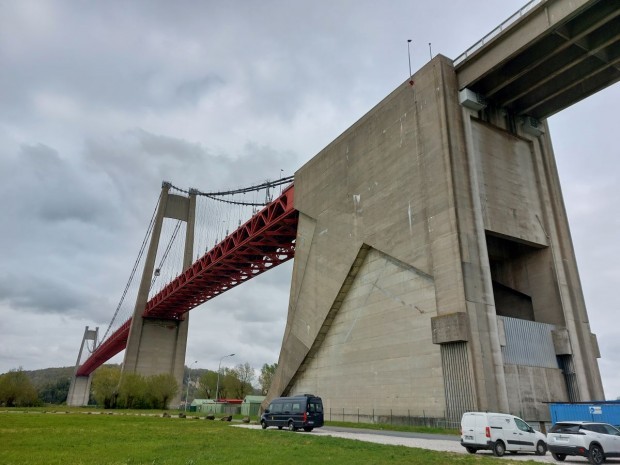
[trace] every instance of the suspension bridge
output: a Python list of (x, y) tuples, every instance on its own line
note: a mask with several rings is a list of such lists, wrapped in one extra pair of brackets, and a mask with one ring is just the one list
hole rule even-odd
[[(189, 310), (295, 256), (288, 315), (278, 366), (267, 398), (310, 391), (324, 398), (325, 408), (354, 411), (385, 409), (391, 417), (414, 414), (457, 420), (465, 410), (503, 411), (538, 420), (548, 420), (547, 401), (603, 400), (604, 396), (597, 360), (601, 355), (588, 321), (546, 118), (620, 80), (620, 2), (613, 0), (533, 0), (455, 60), (437, 55), (299, 170), (290, 178), (234, 191), (211, 193), (179, 189), (166, 182), (141, 252), (145, 266), (139, 286), (126, 288), (122, 301), (136, 301), (124, 314), (120, 303), (100, 345), (96, 333), (86, 328), (68, 403), (76, 406), (87, 402), (92, 371), (125, 348), (124, 371), (143, 374), (170, 373), (182, 380)], [(244, 211), (244, 220), (220, 219), (222, 202)], [(95, 348), (84, 363), (79, 362), (83, 347), (90, 340)], [(231, 199), (251, 193), (266, 197), (259, 202)], [(159, 248), (160, 236), (169, 237), (168, 246)], [(172, 239), (185, 234), (184, 245)]]
[[(138, 315), (142, 318), (177, 322), (185, 320), (189, 311), (230, 289), (294, 257), (298, 213), (293, 207), (294, 189), (292, 176), (235, 190), (215, 192), (202, 192), (196, 189), (185, 190), (165, 182), (130, 276), (112, 319), (100, 342), (96, 341), (92, 331), (85, 332), (93, 342), (88, 358), (81, 364), (78, 357), (77, 377), (87, 377), (101, 365), (127, 347), (133, 319)], [(162, 223), (160, 237), (153, 241), (157, 213), (163, 197), (171, 192), (176, 192), (175, 198), (200, 199), (194, 207), (193, 224), (173, 217)], [(145, 259), (145, 252), (150, 239), (157, 251), (157, 267), (149, 270), (147, 265), (144, 272), (149, 282), (149, 297), (142, 309), (130, 308), (138, 292), (135, 277)], [(198, 241), (190, 240), (191, 254), (196, 255), (194, 250), (204, 250), (189, 267), (182, 267), (182, 249), (189, 246), (178, 239), (192, 229)], [(155, 242), (167, 244), (160, 251)], [(237, 226), (231, 233), (231, 226)], [(130, 311), (134, 315), (126, 317)], [(250, 201), (246, 198), (255, 197)]]

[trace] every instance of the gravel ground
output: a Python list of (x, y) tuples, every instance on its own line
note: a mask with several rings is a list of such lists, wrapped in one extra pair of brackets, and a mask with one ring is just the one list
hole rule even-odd
[[(300, 431), (293, 433), (285, 430), (279, 431), (273, 427), (267, 430), (283, 434), (308, 434), (318, 436), (328, 436), (391, 445), (399, 445), (409, 447), (458, 453), (467, 453), (465, 449), (461, 446), (458, 437), (449, 439), (449, 436), (431, 435), (416, 433), (410, 433), (370, 430), (347, 428), (324, 427), (313, 430), (310, 434)], [(548, 452), (545, 456), (537, 456), (533, 454), (514, 455), (509, 453), (503, 457), (518, 461), (525, 461), (530, 460), (545, 463), (567, 464), (574, 463), (583, 464), (588, 462), (585, 458), (577, 457), (567, 457), (564, 462), (556, 462)], [(242, 424), (233, 426), (261, 430), (261, 425), (250, 425)], [(478, 454), (493, 457), (491, 451), (479, 451)], [(620, 463), (620, 460), (608, 460), (608, 463)]]

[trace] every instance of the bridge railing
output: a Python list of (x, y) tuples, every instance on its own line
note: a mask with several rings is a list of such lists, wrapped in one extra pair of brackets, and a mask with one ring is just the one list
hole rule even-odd
[(455, 59), (453, 62), (454, 66), (456, 67), (489, 42), (509, 27), (539, 4), (548, 1), (546, 0), (532, 0), (525, 5), (478, 41)]

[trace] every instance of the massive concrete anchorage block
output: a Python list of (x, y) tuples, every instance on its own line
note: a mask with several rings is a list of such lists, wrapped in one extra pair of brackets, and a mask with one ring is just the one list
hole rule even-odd
[[(455, 71), (450, 60), (439, 55), (414, 75), (415, 86), (405, 82), (295, 174), (295, 207), (300, 213), (288, 316), (278, 366), (268, 398), (284, 394), (310, 392), (323, 397), (326, 409), (370, 411), (388, 409), (395, 415), (422, 415), (457, 420), (464, 411), (476, 409), (512, 412), (533, 420), (549, 418), (545, 401), (603, 399), (594, 338), (590, 333), (546, 122), (537, 136), (511, 127), (500, 111), (489, 107), (479, 112), (460, 106)], [(532, 350), (519, 351), (526, 338), (538, 341)]]

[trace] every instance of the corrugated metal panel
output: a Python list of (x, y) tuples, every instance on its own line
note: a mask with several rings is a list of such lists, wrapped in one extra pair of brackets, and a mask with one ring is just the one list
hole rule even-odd
[(455, 421), (459, 420), (464, 412), (469, 411), (476, 410), (476, 405), (474, 393), (471, 380), (466, 342), (455, 342), (457, 343), (441, 344), (442, 365), (444, 380), (444, 385), (446, 401), (446, 418)]
[(508, 364), (532, 366), (552, 368), (559, 368), (552, 339), (551, 332), (554, 329), (554, 325), (513, 318), (507, 317), (497, 317), (503, 321), (506, 340), (506, 345), (502, 347), (502, 352), (504, 364)]
[(568, 404), (550, 404), (551, 419), (554, 424), (559, 421), (571, 420), (590, 421), (609, 423), (616, 426), (620, 425), (620, 403), (613, 402), (607, 403), (604, 402), (600, 403)]

